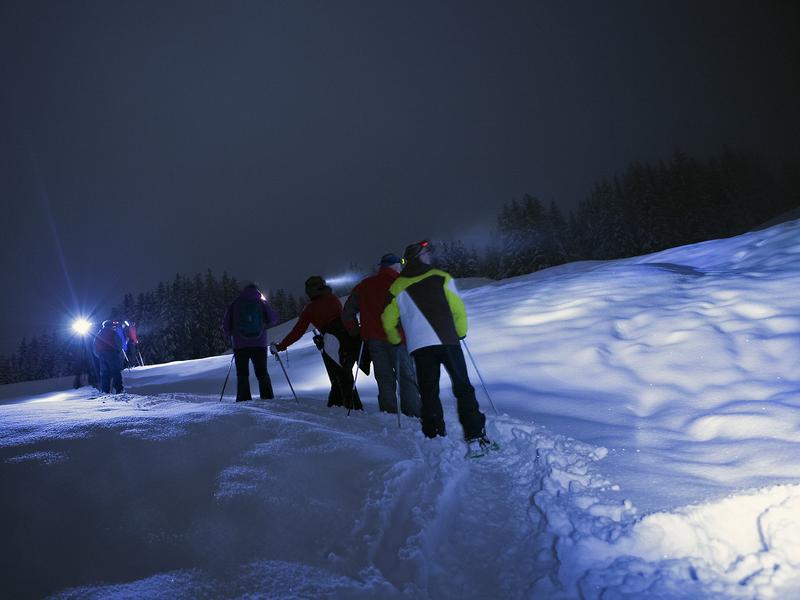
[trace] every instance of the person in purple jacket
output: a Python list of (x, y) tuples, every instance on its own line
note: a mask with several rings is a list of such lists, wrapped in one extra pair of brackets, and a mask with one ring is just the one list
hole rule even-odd
[(267, 367), (267, 329), (277, 323), (277, 314), (268, 303), (256, 284), (250, 282), (242, 291), (239, 296), (228, 308), (223, 319), (222, 327), (226, 337), (230, 338), (233, 347), (237, 378), (237, 401), (252, 400), (249, 381), (249, 362), (253, 361), (253, 368), (259, 384), (260, 399), (274, 399), (272, 386)]

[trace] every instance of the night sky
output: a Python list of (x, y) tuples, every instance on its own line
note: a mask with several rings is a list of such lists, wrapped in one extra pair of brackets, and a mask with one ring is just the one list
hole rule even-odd
[(2, 305), (0, 309), (0, 353), (12, 350), (21, 337), (63, 324), (80, 309), (119, 303), (124, 291), (142, 292), (171, 277), (210, 269), (298, 292), (308, 274), (334, 275), (354, 262), (368, 268), (381, 255), (424, 237), (471, 240), (492, 230), (502, 203), (529, 193), (569, 209), (586, 196), (593, 182), (622, 170), (630, 161), (668, 159), (677, 147), (700, 159), (719, 153), (724, 146), (757, 151), (771, 161), (800, 160), (800, 10), (797, 2), (598, 2), (218, 1), (153, 2), (0, 0), (0, 196), (2, 200)]

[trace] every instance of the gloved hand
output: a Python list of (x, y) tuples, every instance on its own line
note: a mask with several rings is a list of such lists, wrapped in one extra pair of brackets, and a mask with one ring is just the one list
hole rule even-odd
[(268, 345), (270, 346), (268, 347), (270, 352), (273, 356), (277, 355), (278, 351), (277, 344), (274, 342)]
[(314, 335), (312, 339), (315, 345), (319, 350), (323, 350), (324, 346), (324, 339), (323, 335), (319, 334), (315, 335)]

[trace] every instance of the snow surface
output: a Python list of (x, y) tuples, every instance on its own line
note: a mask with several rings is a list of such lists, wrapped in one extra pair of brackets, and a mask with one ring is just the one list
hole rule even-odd
[(800, 597), (800, 233), (800, 220), (761, 231), (626, 260), (572, 264), (501, 282), (471, 281), (464, 296), (470, 318), (469, 345), (500, 414), (494, 415), (476, 377), (472, 378), (500, 452), (476, 461), (465, 460), (452, 395), (442, 380), (450, 437), (426, 441), (415, 420), (378, 413), (374, 380), (358, 375), (365, 413), (325, 408), (328, 379), (308, 335), (291, 349), (287, 366), (300, 400), (294, 402), (278, 364), (269, 360), (278, 400), (234, 404), (231, 383), (223, 403), (216, 401), (231, 358), (223, 356), (125, 371), (125, 395), (92, 397), (89, 389), (65, 390), (65, 380), (0, 387), (0, 529), (4, 537), (0, 558), (0, 597), (113, 598), (787, 598)]

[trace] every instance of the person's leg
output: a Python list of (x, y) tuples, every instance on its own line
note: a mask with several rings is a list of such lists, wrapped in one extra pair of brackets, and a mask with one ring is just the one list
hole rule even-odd
[(358, 392), (354, 388), (354, 384), (353, 367), (357, 359), (360, 342), (355, 344), (348, 344), (346, 342), (340, 342), (340, 366), (337, 370), (337, 375), (341, 384), (343, 395), (344, 406), (349, 409), (362, 410), (363, 408)]
[(234, 360), (236, 368), (237, 382), (237, 396), (236, 401), (244, 401), (251, 400), (251, 395), (249, 381), (249, 366), (250, 356), (248, 347), (247, 348), (234, 349)]
[(324, 364), (331, 384), (331, 388), (328, 399), (327, 407), (336, 406), (344, 406), (344, 396), (338, 372), (340, 368), (324, 351), (322, 354)]
[(98, 360), (100, 373), (100, 391), (104, 393), (110, 393), (111, 387), (111, 373), (110, 366), (105, 356), (101, 355)]
[(100, 376), (100, 361), (98, 357), (91, 353), (90, 360), (91, 369), (90, 374), (90, 384), (97, 388), (99, 390), (101, 389)]
[(441, 346), (432, 346), (416, 350), (413, 354), (420, 389), (421, 401), (421, 412), (422, 430), (425, 436), (432, 438), (438, 435), (445, 436), (446, 432), (442, 407), (439, 395), (440, 361), (437, 351)]
[(399, 367), (398, 377), (400, 382), (400, 394), (402, 411), (404, 415), (418, 417), (421, 415), (421, 403), (419, 390), (416, 373), (405, 344), (394, 347)]
[(395, 370), (392, 346), (388, 341), (374, 339), (367, 342), (372, 361), (374, 375), (378, 388), (378, 395), (379, 409), (384, 412), (395, 413), (397, 409), (397, 403)]
[(111, 385), (116, 393), (122, 393), (123, 391), (122, 370), (124, 362), (123, 357), (115, 354), (109, 360), (111, 376)]
[(457, 406), (460, 422), (464, 431), (464, 438), (468, 440), (479, 437), (485, 433), (485, 415), (480, 411), (474, 389), (469, 380), (467, 366), (460, 345), (444, 345), (442, 354), (443, 364), (451, 379), (453, 393), (457, 400)]
[(253, 348), (251, 355), (254, 371), (258, 381), (260, 398), (263, 399), (273, 399), (274, 395), (271, 381), (267, 367), (267, 348)]

